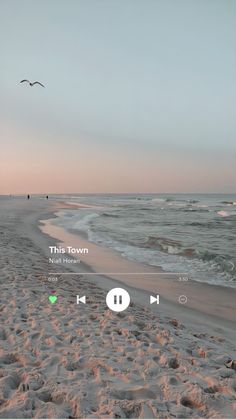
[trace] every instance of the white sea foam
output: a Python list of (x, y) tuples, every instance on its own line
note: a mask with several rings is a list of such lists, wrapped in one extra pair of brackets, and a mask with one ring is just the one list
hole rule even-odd
[(226, 211), (218, 211), (217, 214), (223, 217), (229, 217), (230, 215), (230, 213)]

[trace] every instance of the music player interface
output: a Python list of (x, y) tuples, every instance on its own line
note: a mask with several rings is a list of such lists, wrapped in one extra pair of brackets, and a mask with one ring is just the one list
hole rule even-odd
[(159, 419), (236, 418), (236, 309), (236, 170), (235, 67), (236, 7), (233, 1), (137, 0), (52, 0), (48, 1), (0, 0), (1, 75), (0, 82), (0, 123), (1, 127), (0, 184), (0, 419), (85, 419), (124, 418)]

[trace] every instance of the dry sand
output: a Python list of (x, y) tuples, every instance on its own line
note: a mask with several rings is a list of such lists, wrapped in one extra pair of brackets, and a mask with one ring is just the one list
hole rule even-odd
[[(0, 418), (100, 418), (104, 417), (119, 418), (203, 418), (236, 418), (236, 391), (235, 365), (232, 361), (235, 355), (235, 330), (228, 318), (215, 317), (211, 314), (205, 315), (186, 308), (183, 315), (170, 300), (162, 310), (155, 310), (143, 303), (144, 291), (125, 287), (132, 293), (132, 304), (125, 312), (118, 314), (111, 312), (105, 305), (106, 290), (118, 283), (106, 277), (86, 276), (79, 275), (59, 276), (56, 288), (48, 279), (48, 245), (54, 245), (56, 241), (41, 233), (38, 227), (37, 219), (49, 218), (54, 205), (36, 198), (29, 201), (13, 198), (0, 200), (1, 299), (0, 358)], [(76, 305), (76, 294), (87, 295), (87, 304)], [(56, 289), (58, 302), (52, 306), (48, 300), (48, 296)], [(77, 271), (89, 268), (82, 264), (76, 267)], [(54, 271), (59, 271), (61, 266), (54, 266)], [(199, 318), (206, 319), (199, 325)]]

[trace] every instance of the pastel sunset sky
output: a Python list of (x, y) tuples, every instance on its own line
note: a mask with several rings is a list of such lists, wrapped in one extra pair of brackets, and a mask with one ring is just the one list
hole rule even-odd
[[(236, 25), (236, 0), (37, 0), (0, 0), (0, 58), (1, 66), (0, 89), (0, 194), (17, 193), (170, 192), (235, 192), (236, 188)], [(25, 78), (42, 81), (46, 87), (32, 87), (18, 82)]]

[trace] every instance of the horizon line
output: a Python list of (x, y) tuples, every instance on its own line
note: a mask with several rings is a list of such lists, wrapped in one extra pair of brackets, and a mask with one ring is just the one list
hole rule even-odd
[(65, 195), (182, 195), (186, 194), (197, 195), (216, 195), (214, 194), (221, 195), (236, 195), (236, 191), (234, 192), (191, 192), (187, 191), (189, 192), (62, 192), (58, 193), (52, 192), (39, 192), (35, 193), (33, 192), (11, 193), (6, 193), (0, 194), (0, 196), (4, 196), (8, 197), (19, 196), (17, 197), (24, 196), (29, 194), (32, 196), (52, 195), (56, 196)]

